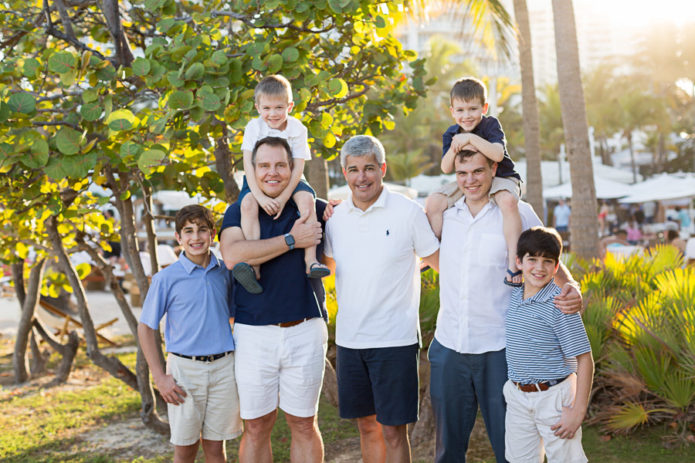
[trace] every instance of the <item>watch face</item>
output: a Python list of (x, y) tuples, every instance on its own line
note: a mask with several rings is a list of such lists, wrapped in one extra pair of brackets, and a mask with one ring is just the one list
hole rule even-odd
[(295, 241), (292, 235), (288, 234), (287, 233), (284, 237), (287, 245), (291, 248), (294, 247)]

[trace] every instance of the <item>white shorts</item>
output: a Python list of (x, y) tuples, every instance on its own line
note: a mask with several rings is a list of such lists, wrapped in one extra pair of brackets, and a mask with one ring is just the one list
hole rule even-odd
[(564, 381), (544, 391), (532, 392), (522, 392), (510, 380), (505, 383), (503, 390), (507, 405), (505, 424), (505, 457), (511, 463), (538, 463), (543, 461), (544, 452), (547, 456), (548, 463), (560, 462), (565, 463), (583, 463), (588, 461), (581, 444), (581, 426), (572, 439), (563, 439), (555, 435), (550, 428), (560, 420), (563, 406), (567, 406), (573, 402), (576, 391), (576, 375), (572, 374)]
[(167, 373), (172, 375), (178, 384), (187, 394), (182, 405), (167, 404), (168, 415), (171, 432), (171, 443), (178, 446), (192, 445), (202, 438), (206, 440), (221, 441), (232, 439), (240, 435), (242, 431), (242, 423), (239, 412), (239, 402), (235, 378), (235, 357), (233, 353), (212, 362), (204, 362), (184, 358), (169, 354), (167, 360)]
[(297, 325), (285, 328), (273, 325), (258, 326), (235, 323), (233, 332), (236, 349), (236, 375), (239, 393), (241, 417), (246, 420), (262, 417), (279, 407), (285, 412), (296, 417), (311, 417), (317, 413), (319, 399), (323, 378), (328, 335), (326, 324), (322, 318), (314, 318)]

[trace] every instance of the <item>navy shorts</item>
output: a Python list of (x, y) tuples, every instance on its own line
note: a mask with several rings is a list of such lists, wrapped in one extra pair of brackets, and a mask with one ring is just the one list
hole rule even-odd
[[(312, 187), (304, 179), (300, 179), (299, 183), (293, 192), (293, 194), (299, 191), (305, 191), (311, 193), (314, 198), (316, 198), (316, 194)], [(247, 182), (245, 174), (243, 180), (242, 188), (240, 192), (238, 198), (239, 203), (246, 194), (250, 193), (250, 189)]]
[(362, 349), (353, 349), (337, 346), (337, 375), (339, 398), (339, 413), (342, 418), (351, 419), (369, 416), (376, 414), (376, 420), (383, 425), (396, 426), (416, 422), (418, 418), (419, 392), (418, 370), (419, 354), (419, 344), (408, 346)]

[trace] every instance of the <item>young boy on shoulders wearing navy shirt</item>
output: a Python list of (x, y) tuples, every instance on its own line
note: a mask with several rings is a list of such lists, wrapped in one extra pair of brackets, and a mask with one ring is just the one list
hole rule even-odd
[[(225, 264), (209, 251), (215, 235), (213, 218), (209, 210), (199, 205), (189, 205), (178, 211), (175, 220), (175, 237), (183, 249), (178, 261), (155, 274), (144, 302), (138, 330), (139, 341), (157, 387), (168, 406), (168, 412), (175, 463), (194, 462), (201, 440), (206, 462), (226, 462), (224, 441), (239, 436), (242, 430), (234, 364), (235, 347), (230, 324), (230, 276)], [(154, 333), (166, 313), (165, 339), (168, 355), (166, 368), (159, 359)]]
[(587, 461), (581, 443), (581, 423), (586, 413), (592, 382), (594, 365), (587, 335), (579, 313), (565, 314), (556, 308), (553, 299), (562, 290), (553, 282), (562, 249), (562, 239), (553, 228), (534, 227), (522, 232), (517, 247), (517, 264), (523, 273), (524, 280), (523, 287), (514, 289), (506, 317), (506, 356), (508, 367), (508, 380), (503, 390), (507, 405), (505, 424), (505, 456), (511, 463), (520, 462), (543, 461), (543, 453), (547, 454), (548, 462), (582, 463)]
[[(513, 162), (506, 149), (504, 133), (498, 119), (492, 116), (487, 116), (486, 88), (480, 80), (472, 77), (465, 77), (456, 81), (450, 92), (450, 111), (455, 124), (449, 127), (443, 135), (443, 152), (441, 167), (443, 173), (448, 174), (454, 172), (454, 160), (457, 154), (464, 149), (468, 149), (479, 152), (496, 163), (497, 167), (489, 194), (493, 203), (501, 210), (503, 221), (503, 231), (508, 253), (508, 275), (504, 280), (505, 284), (518, 287), (521, 283), (521, 272), (517, 269), (515, 259), (517, 242), (522, 230), (522, 225), (519, 207), (521, 177), (515, 170)], [(454, 205), (464, 194), (459, 188), (456, 182), (452, 182), (433, 193), (427, 199), (425, 209), (432, 228), (436, 236), (441, 237), (444, 211)]]

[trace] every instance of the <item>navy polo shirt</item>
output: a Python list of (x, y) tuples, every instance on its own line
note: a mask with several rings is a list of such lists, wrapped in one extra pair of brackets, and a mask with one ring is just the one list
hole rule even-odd
[[(515, 171), (514, 164), (506, 149), (506, 145), (505, 136), (500, 123), (497, 118), (490, 116), (483, 116), (481, 122), (470, 132), (486, 140), (491, 143), (497, 143), (502, 144), (504, 151), (504, 158), (497, 166), (496, 176), (501, 177), (514, 177), (521, 180), (520, 175)], [(443, 135), (443, 151), (442, 158), (447, 153), (451, 145), (452, 140), (455, 135), (465, 131), (458, 125), (456, 124), (449, 127)]]
[[(256, 295), (247, 292), (233, 277), (233, 305), (235, 309), (235, 322), (250, 325), (268, 325), (316, 317), (328, 318), (325, 307), (325, 294), (322, 281), (309, 279), (305, 272), (304, 249), (296, 248), (272, 259), (261, 265), (261, 277), (259, 281), (263, 288), (263, 293)], [(299, 216), (299, 212), (294, 202), (289, 200), (280, 216), (276, 221), (259, 207), (259, 220), (262, 240), (288, 233)], [(240, 202), (236, 201), (226, 210), (220, 232), (229, 227), (240, 227), (241, 219)], [(318, 199), (316, 203), (317, 215), (323, 227), (325, 223), (321, 220), (326, 203)], [(317, 257), (322, 251), (322, 242), (317, 248)]]

